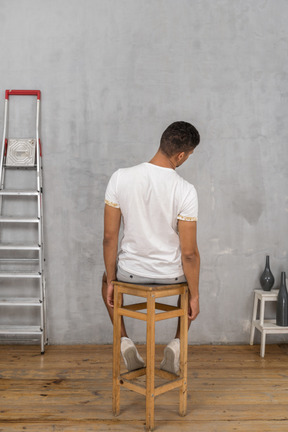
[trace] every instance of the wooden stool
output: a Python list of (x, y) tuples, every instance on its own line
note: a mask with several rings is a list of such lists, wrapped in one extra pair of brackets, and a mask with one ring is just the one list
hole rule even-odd
[[(113, 346), (113, 413), (116, 417), (120, 412), (120, 386), (121, 386), (146, 396), (146, 429), (153, 430), (154, 426), (154, 401), (155, 397), (168, 391), (176, 388), (180, 388), (179, 397), (179, 414), (185, 417), (187, 409), (187, 362), (188, 340), (188, 287), (187, 283), (171, 285), (140, 285), (114, 281), (114, 323)], [(146, 335), (146, 367), (133, 371), (120, 374), (120, 366), (121, 316), (125, 316), (141, 320), (147, 322)], [(180, 317), (180, 376), (155, 368), (155, 322), (176, 317)], [(180, 307), (156, 302), (157, 298), (174, 296), (181, 295)], [(122, 297), (125, 294), (145, 298), (145, 302), (122, 306)], [(156, 387), (154, 381), (155, 375), (169, 381), (169, 382)], [(134, 381), (139, 377), (146, 375), (146, 387)], [(147, 313), (137, 311), (147, 309)], [(160, 313), (155, 313), (155, 309), (161, 311)]]

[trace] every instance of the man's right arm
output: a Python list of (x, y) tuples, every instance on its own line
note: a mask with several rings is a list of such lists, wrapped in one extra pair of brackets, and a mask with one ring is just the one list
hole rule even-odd
[(189, 306), (190, 304), (188, 316), (190, 320), (195, 320), (199, 313), (199, 281), (200, 261), (200, 257), (197, 245), (197, 222), (193, 221), (188, 221), (178, 220), (178, 229), (180, 241), (181, 252), (183, 269), (188, 285), (190, 293)]

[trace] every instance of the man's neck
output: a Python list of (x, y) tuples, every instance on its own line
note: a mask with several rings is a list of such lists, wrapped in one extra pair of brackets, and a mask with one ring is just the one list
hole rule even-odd
[(155, 155), (149, 162), (150, 163), (161, 167), (176, 169), (176, 164), (173, 159), (174, 158), (169, 158), (166, 154), (159, 149)]

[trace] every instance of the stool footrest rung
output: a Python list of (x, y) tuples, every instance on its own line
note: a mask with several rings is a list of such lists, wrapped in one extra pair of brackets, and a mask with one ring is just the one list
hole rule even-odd
[(140, 310), (147, 309), (147, 302), (143, 302), (139, 303), (129, 305), (123, 306), (122, 307), (122, 308), (130, 311), (135, 311)]
[(165, 393), (171, 390), (181, 387), (183, 383), (183, 378), (179, 378), (175, 380), (155, 387), (154, 392), (155, 397)]
[[(155, 368), (155, 374), (161, 378), (166, 379), (170, 379), (170, 382), (159, 385), (155, 387), (154, 395), (155, 397), (162, 394), (174, 389), (181, 387), (183, 383), (183, 378), (182, 378), (175, 374)], [(120, 375), (119, 380), (120, 385), (128, 389), (136, 392), (145, 396), (146, 396), (146, 387), (142, 385), (130, 381), (140, 377), (146, 375), (146, 368), (142, 368), (140, 369), (129, 372)]]
[(155, 302), (155, 309), (165, 311), (165, 312), (170, 311), (178, 310), (180, 309), (176, 306), (174, 306), (162, 303)]
[(125, 378), (123, 379), (131, 380), (137, 378), (141, 376), (146, 375), (146, 367), (139, 369), (128, 372), (121, 374), (120, 373), (120, 378)]
[[(127, 310), (135, 311), (140, 310), (147, 309), (147, 302), (140, 302), (142, 303), (138, 303), (124, 306), (121, 307)], [(176, 306), (174, 306), (167, 304), (155, 302), (155, 309), (165, 311), (171, 311), (178, 310), (180, 309)]]
[[(164, 312), (155, 314), (155, 322), (167, 319), (179, 317), (185, 315), (182, 309), (178, 307), (156, 302), (155, 305), (155, 309), (163, 311)], [(118, 313), (121, 315), (145, 321), (147, 321), (147, 313), (139, 312), (137, 311), (140, 310), (147, 309), (147, 302), (143, 302), (135, 304), (123, 306), (118, 309)]]
[[(147, 309), (147, 302), (142, 302), (140, 303), (132, 304), (130, 305), (122, 306), (122, 310), (123, 309), (131, 311), (136, 311), (140, 310)], [(176, 306), (174, 306), (167, 304), (155, 302), (155, 309), (165, 311), (165, 312), (178, 310), (180, 309)]]
[(125, 316), (141, 320), (146, 321), (147, 321), (147, 314), (145, 313), (135, 311), (127, 309), (126, 305), (122, 307), (118, 308), (118, 314), (122, 316)]
[(177, 307), (174, 311), (164, 312), (156, 314), (155, 315), (155, 322), (157, 322), (163, 320), (184, 316), (184, 311), (178, 308)]
[(128, 389), (136, 392), (145, 396), (146, 396), (146, 389), (145, 387), (138, 384), (133, 383), (129, 380), (124, 378), (120, 378), (119, 381), (120, 385)]
[(155, 375), (161, 378), (168, 380), (174, 380), (178, 378), (179, 378), (179, 376), (173, 373), (168, 372), (161, 369), (155, 368)]

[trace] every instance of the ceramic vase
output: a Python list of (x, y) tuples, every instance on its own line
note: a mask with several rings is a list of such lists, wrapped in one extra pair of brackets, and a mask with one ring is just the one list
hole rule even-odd
[(286, 285), (286, 276), (285, 272), (281, 272), (281, 284), (279, 290), (277, 301), (276, 323), (279, 326), (288, 326), (288, 295)]
[(274, 277), (271, 271), (270, 266), (269, 260), (269, 256), (266, 256), (266, 265), (264, 270), (260, 278), (260, 282), (261, 286), (264, 291), (269, 291), (272, 289), (274, 282)]

